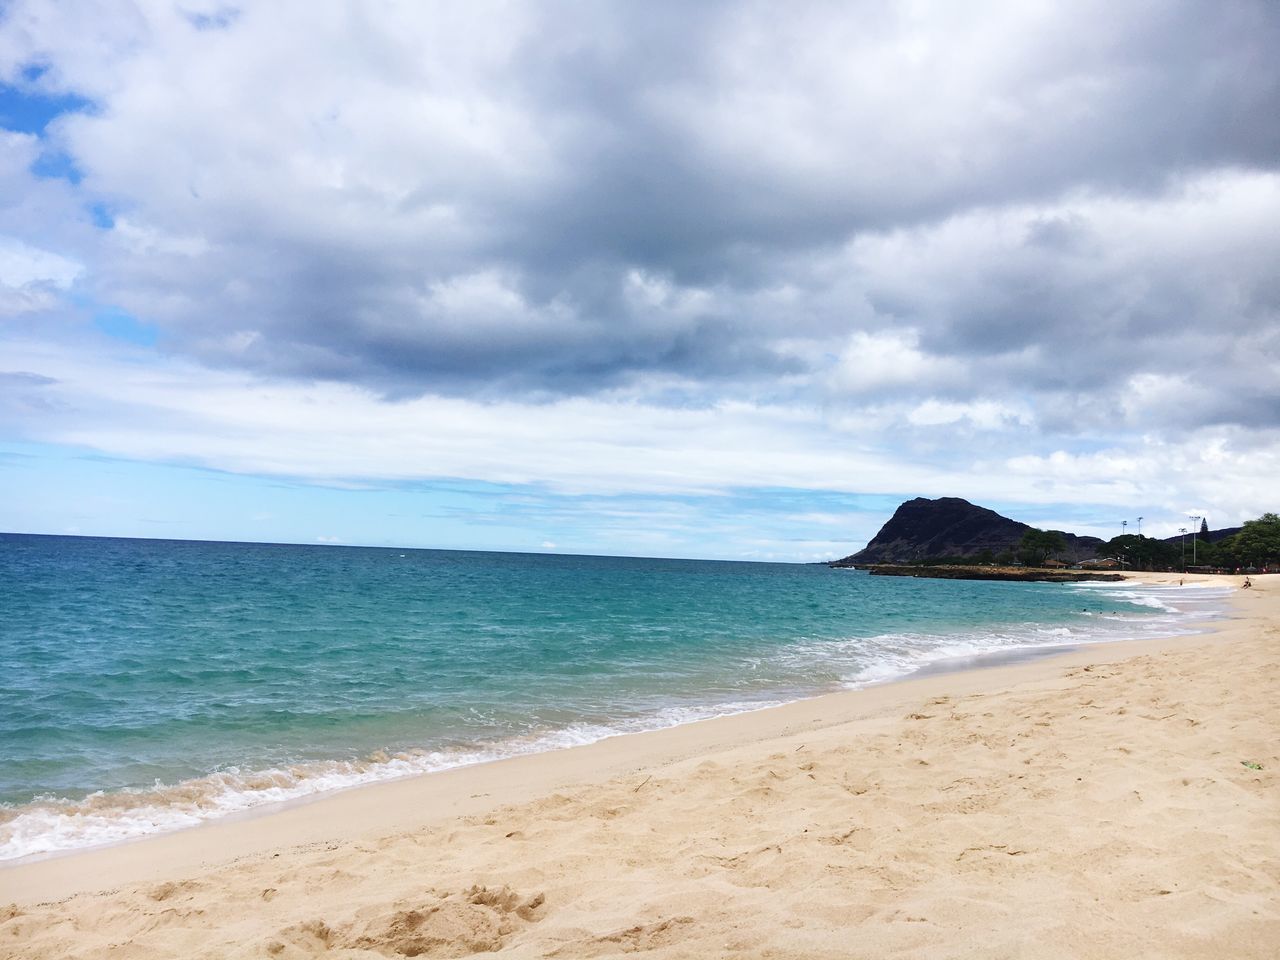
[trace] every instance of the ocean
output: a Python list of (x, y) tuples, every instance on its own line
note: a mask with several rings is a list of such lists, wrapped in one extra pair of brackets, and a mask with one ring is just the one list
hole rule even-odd
[(994, 654), (1029, 656), (1068, 646), (1188, 632), (1224, 610), (1226, 591), (1202, 587), (977, 582), (881, 577), (826, 566), (398, 549), (89, 538), (0, 534), (0, 861), (129, 840), (266, 805), (372, 782), (580, 744), (884, 682)]

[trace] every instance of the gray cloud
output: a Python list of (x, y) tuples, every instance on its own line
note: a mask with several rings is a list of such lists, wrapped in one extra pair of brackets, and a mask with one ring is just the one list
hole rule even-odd
[[(78, 193), (115, 211), (117, 226), (81, 251), (94, 295), (160, 327), (162, 347), (213, 364), (280, 377), (349, 381), (395, 397), (431, 394), (545, 397), (625, 389), (689, 398), (785, 392), (836, 405), (877, 398), (1039, 398), (1042, 425), (1068, 431), (1122, 408), (1135, 424), (1263, 423), (1274, 416), (1280, 296), (1275, 275), (1280, 135), (1280, 12), (1262, 0), (1221, 5), (938, 5), (925, 15), (875, 4), (546, 4), (512, 11), (469, 4), (385, 14), (319, 5), (118, 15), (104, 32), (38, 4), (12, 4), (0, 28), (5, 76), (34, 61), (52, 64), (42, 81), (94, 100), (102, 109), (57, 123), (54, 132), (86, 175)], [(1196, 404), (1136, 403), (1135, 376), (1185, 377)], [(860, 353), (878, 363), (913, 362), (921, 379), (843, 375)]]

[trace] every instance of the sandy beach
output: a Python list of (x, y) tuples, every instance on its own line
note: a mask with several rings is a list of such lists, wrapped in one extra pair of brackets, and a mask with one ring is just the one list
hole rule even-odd
[[(353, 790), (287, 809), (99, 850), (0, 868), (0, 958), (60, 958), (468, 956), (495, 952), (516, 957), (599, 957), (641, 953), (655, 957), (1276, 957), (1280, 944), (1280, 577), (1262, 577), (1232, 596), (1232, 616), (1204, 635), (1080, 648), (1051, 658), (918, 679), (561, 751)], [(1238, 578), (1187, 577), (1234, 585)]]

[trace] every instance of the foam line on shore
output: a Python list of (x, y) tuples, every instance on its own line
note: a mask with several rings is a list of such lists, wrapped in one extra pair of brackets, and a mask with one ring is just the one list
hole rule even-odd
[[(594, 743), (617, 736), (642, 733), (779, 706), (842, 689), (854, 690), (899, 681), (930, 671), (983, 667), (985, 657), (1007, 656), (1157, 635), (1180, 635), (1198, 630), (1190, 618), (1211, 615), (1229, 591), (1221, 588), (1179, 591), (1176, 604), (1159, 599), (1160, 587), (1121, 588), (1108, 585), (1071, 585), (1073, 589), (1159, 611), (1150, 616), (1117, 616), (1112, 623), (1090, 629), (1027, 624), (1023, 630), (980, 631), (943, 638), (931, 635), (898, 634), (803, 644), (779, 656), (829, 662), (839, 679), (829, 687), (794, 691), (785, 697), (668, 707), (650, 715), (600, 722), (580, 722), (534, 735), (442, 750), (379, 751), (357, 759), (316, 761), (260, 770), (225, 769), (174, 785), (158, 784), (150, 788), (94, 793), (79, 799), (45, 797), (25, 805), (0, 809), (0, 862), (26, 860), (129, 841), (354, 788)], [(873, 664), (858, 665), (868, 648), (876, 650)]]

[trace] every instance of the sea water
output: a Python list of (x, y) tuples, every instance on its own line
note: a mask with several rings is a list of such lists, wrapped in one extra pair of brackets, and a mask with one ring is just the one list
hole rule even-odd
[(0, 861), (114, 842), (308, 795), (750, 710), (893, 679), (977, 656), (1180, 633), (1221, 611), (1225, 591), (1193, 587), (982, 582), (883, 577), (826, 566), (394, 549), (0, 535)]

